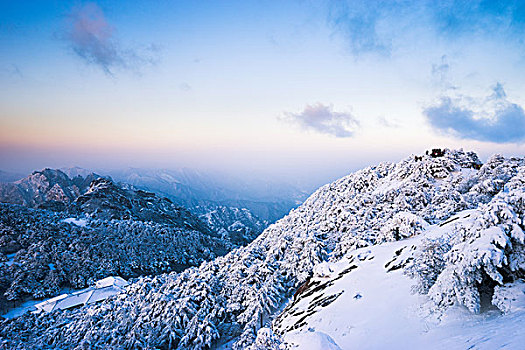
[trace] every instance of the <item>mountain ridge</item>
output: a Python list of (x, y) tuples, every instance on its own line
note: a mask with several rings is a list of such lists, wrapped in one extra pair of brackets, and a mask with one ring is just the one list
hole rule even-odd
[[(161, 223), (171, 222), (180, 225), (186, 223), (200, 231), (215, 235), (224, 234), (224, 230), (232, 234), (238, 244), (244, 245), (255, 237), (269, 224), (265, 221), (260, 219), (249, 212), (239, 217), (239, 211), (236, 207), (205, 202), (198, 206), (186, 208), (180, 205), (181, 201), (172, 201), (173, 197), (167, 198), (138, 188), (133, 185), (125, 183), (117, 183), (110, 177), (104, 177), (83, 168), (73, 167), (60, 170), (47, 168), (40, 171), (35, 171), (28, 176), (11, 183), (0, 184), (0, 202), (23, 205), (27, 207), (69, 212), (73, 215), (87, 214), (93, 217), (108, 219), (131, 219), (145, 221), (151, 220)], [(220, 219), (216, 214), (209, 228), (197, 216), (207, 216), (212, 212), (218, 210), (224, 215)]]
[[(525, 158), (505, 158), (496, 154), (479, 168), (477, 155), (471, 152), (445, 150), (443, 157), (422, 156), (421, 162), (412, 155), (397, 163), (384, 163), (358, 171), (324, 186), (313, 193), (303, 204), (269, 227), (250, 244), (177, 275), (163, 275), (149, 279), (140, 279), (129, 287), (125, 294), (99, 305), (65, 314), (47, 315), (43, 317), (25, 316), (7, 323), (0, 329), (0, 336), (8, 340), (15, 330), (27, 329), (23, 334), (27, 343), (12, 342), (14, 346), (23, 344), (42, 345), (51, 343), (66, 347), (72, 344), (95, 344), (112, 348), (142, 346), (188, 349), (202, 349), (221, 346), (232, 340), (235, 349), (256, 348), (258, 341), (258, 331), (268, 326), (300, 286), (310, 279), (315, 267), (325, 262), (339, 261), (347, 254), (355, 250), (403, 240), (421, 234), (428, 226), (442, 223), (461, 211), (479, 208), (488, 212), (484, 224), (487, 228), (497, 227), (502, 236), (495, 246), (489, 238), (486, 253), (506, 257), (502, 264), (524, 260), (522, 234), (524, 218)], [(474, 274), (489, 268), (491, 280), (479, 279), (481, 275), (457, 282), (459, 289), (450, 289), (438, 279), (432, 280), (444, 301), (465, 305), (476, 313), (480, 303), (477, 283), (499, 283), (492, 261), (469, 255), (463, 265), (451, 260), (450, 271), (445, 268), (437, 275), (452, 276), (456, 268), (471, 268)], [(492, 237), (490, 231), (478, 230), (477, 225), (469, 235), (458, 234), (456, 244), (467, 246), (478, 237)], [(506, 280), (518, 279), (525, 269), (518, 263), (514, 269), (502, 270)], [(93, 328), (92, 318), (119, 320), (102, 322)], [(116, 327), (124, 332), (122, 338), (111, 337)], [(141, 311), (130, 317), (131, 305)], [(501, 254), (497, 252), (501, 244), (508, 248)], [(500, 217), (500, 207), (510, 213)], [(513, 245), (501, 243), (504, 236)], [(40, 325), (37, 331), (33, 330), (37, 321)], [(68, 323), (65, 329), (56, 326)], [(160, 320), (171, 319), (167, 325)], [(436, 297), (435, 301), (439, 308), (440, 299)], [(460, 289), (464, 296), (454, 293)]]

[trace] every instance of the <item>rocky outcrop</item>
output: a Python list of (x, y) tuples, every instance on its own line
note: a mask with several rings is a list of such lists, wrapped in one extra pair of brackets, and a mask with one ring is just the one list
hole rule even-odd
[(66, 206), (71, 203), (87, 189), (91, 181), (101, 176), (94, 174), (84, 177), (78, 176), (72, 179), (60, 170), (46, 168), (41, 171), (36, 171), (24, 178), (15, 182), (0, 184), (0, 202), (14, 204), (22, 205), (33, 208), (44, 208), (56, 210), (65, 210)]

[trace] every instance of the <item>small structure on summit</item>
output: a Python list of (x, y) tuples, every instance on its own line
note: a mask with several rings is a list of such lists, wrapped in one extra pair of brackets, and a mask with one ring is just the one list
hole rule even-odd
[(441, 157), (443, 157), (445, 155), (445, 151), (444, 149), (436, 148), (434, 150), (433, 148), (431, 152), (430, 153), (427, 149), (426, 154), (427, 155), (428, 155), (434, 158)]
[(124, 287), (128, 285), (127, 281), (120, 277), (115, 277), (111, 276), (103, 279), (96, 282), (95, 285), (79, 291), (69, 294), (63, 294), (53, 298), (44, 301), (35, 305), (34, 313), (47, 312), (51, 312), (57, 310), (69, 309), (95, 303), (106, 299), (123, 291), (124, 291)]

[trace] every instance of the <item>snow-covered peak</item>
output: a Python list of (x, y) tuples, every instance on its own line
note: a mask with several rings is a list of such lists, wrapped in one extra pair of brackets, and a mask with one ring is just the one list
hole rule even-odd
[(92, 180), (99, 176), (95, 174), (91, 174), (85, 177), (79, 177), (71, 178), (60, 170), (47, 168), (42, 170), (34, 172), (26, 177), (19, 180), (13, 183), (0, 184), (0, 202), (24, 205), (30, 207), (37, 207), (64, 210), (66, 205), (73, 202), (79, 195), (85, 191)]

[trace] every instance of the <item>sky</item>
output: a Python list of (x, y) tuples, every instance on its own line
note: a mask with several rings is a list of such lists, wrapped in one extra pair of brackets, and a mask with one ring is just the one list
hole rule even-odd
[(131, 167), (162, 168), (184, 167), (313, 184), (322, 184), (363, 167), (383, 161), (393, 161), (437, 147), (473, 149), (484, 159), (495, 153), (518, 157), (525, 155), (525, 1), (351, 1), (250, 1), (39, 1), (0, 1), (0, 170), (27, 172), (45, 167), (74, 166), (111, 169)]

